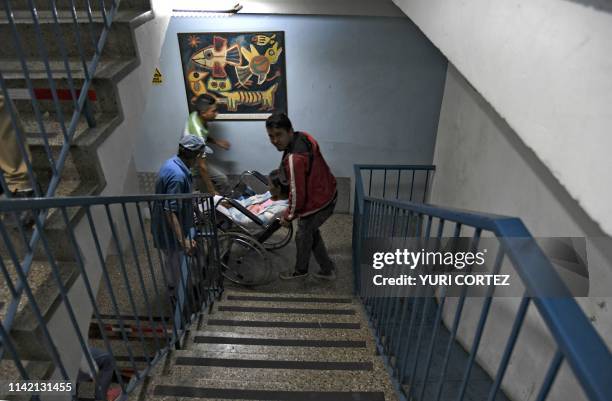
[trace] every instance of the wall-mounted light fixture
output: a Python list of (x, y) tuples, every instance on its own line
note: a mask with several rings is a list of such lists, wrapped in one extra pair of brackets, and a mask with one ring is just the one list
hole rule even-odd
[(215, 1), (207, 0), (202, 0), (198, 1), (192, 0), (184, 0), (182, 1), (177, 1), (172, 10), (172, 15), (182, 17), (228, 17), (236, 14), (244, 7), (238, 3), (232, 7), (228, 7), (228, 2), (220, 0)]

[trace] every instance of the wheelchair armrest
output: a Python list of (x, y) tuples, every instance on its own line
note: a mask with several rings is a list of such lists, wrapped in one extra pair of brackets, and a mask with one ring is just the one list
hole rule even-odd
[(252, 175), (263, 183), (267, 185), (268, 183), (268, 178), (264, 175), (257, 171), (251, 171)]
[(251, 220), (257, 224), (261, 226), (264, 226), (264, 222), (258, 217), (246, 208), (236, 200), (228, 198), (225, 198), (231, 205), (237, 209)]
[(243, 178), (248, 175), (252, 176), (262, 183), (266, 185), (268, 184), (268, 177), (259, 172), (255, 170), (248, 170), (243, 172), (240, 176), (240, 180), (241, 182)]

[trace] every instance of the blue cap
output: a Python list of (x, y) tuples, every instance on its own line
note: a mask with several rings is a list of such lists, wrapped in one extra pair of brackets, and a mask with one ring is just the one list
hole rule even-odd
[(182, 137), (179, 143), (179, 146), (192, 151), (196, 151), (203, 150), (206, 145), (204, 141), (201, 137), (189, 134)]

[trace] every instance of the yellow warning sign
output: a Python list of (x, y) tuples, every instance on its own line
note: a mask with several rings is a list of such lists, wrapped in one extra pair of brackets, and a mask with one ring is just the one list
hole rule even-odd
[(158, 68), (156, 68), (152, 79), (152, 84), (158, 85), (162, 84), (163, 80), (162, 74), (161, 73)]

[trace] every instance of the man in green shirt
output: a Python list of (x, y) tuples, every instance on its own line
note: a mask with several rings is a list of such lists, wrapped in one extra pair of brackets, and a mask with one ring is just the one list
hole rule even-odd
[[(218, 113), (215, 98), (207, 94), (203, 94), (198, 96), (194, 103), (196, 110), (190, 113), (185, 125), (183, 135), (193, 135), (201, 137), (205, 143), (213, 144), (224, 150), (228, 150), (231, 145), (228, 141), (221, 139), (216, 139), (209, 134), (208, 122), (213, 121), (216, 117)], [(196, 188), (202, 192), (225, 195), (229, 190), (228, 180), (226, 174), (207, 156), (214, 152), (208, 145), (198, 160), (194, 169), (193, 174)]]

